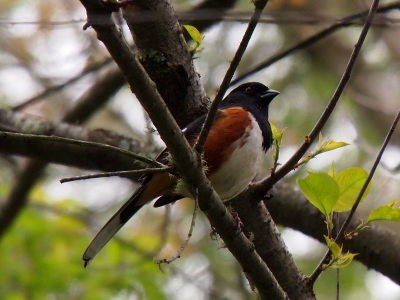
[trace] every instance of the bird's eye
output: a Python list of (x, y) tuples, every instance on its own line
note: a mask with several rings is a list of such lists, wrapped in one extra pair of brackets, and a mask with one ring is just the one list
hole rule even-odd
[(253, 94), (253, 89), (251, 87), (247, 87), (245, 91), (246, 94)]

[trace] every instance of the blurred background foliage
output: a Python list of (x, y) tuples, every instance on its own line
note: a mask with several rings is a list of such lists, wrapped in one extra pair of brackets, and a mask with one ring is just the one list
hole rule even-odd
[[(88, 269), (82, 269), (81, 255), (99, 228), (136, 188), (126, 179), (106, 178), (60, 185), (58, 179), (89, 172), (61, 166), (49, 166), (40, 181), (30, 193), (29, 204), (0, 242), (0, 299), (254, 299), (240, 268), (220, 241), (210, 238), (210, 228), (206, 218), (199, 214), (193, 236), (182, 257), (170, 265), (157, 265), (154, 261), (175, 255), (186, 235), (190, 224), (193, 205), (192, 201), (183, 201), (166, 209), (144, 208), (111, 242)], [(97, 39), (93, 30), (82, 31), (86, 15), (80, 1), (1, 0), (0, 10), (0, 108), (13, 108), (56, 86), (67, 86), (23, 107), (19, 111), (49, 120), (56, 120), (108, 70), (114, 67), (112, 62), (92, 72), (94, 67), (108, 59), (108, 53)], [(347, 147), (320, 156), (306, 167), (312, 170), (326, 170), (334, 160), (337, 171), (354, 165), (369, 169), (394, 116), (399, 107), (400, 83), (400, 12), (394, 9), (377, 16), (347, 88), (333, 116), (323, 131), (323, 137), (352, 144)], [(245, 81), (259, 81), (282, 93), (271, 105), (270, 120), (279, 128), (287, 127), (283, 141), (281, 162), (288, 158), (312, 128), (335, 90), (361, 29), (362, 21), (357, 19), (354, 23), (252, 75)], [(368, 9), (369, 1), (271, 0), (237, 72), (238, 76), (244, 74), (273, 55), (289, 48), (335, 23), (340, 19)], [(212, 98), (242, 37), (252, 6), (248, 1), (238, 1), (225, 20), (203, 32), (205, 36), (201, 52), (194, 61), (208, 94)], [(148, 119), (126, 86), (122, 87), (85, 125), (91, 128), (105, 128), (143, 140), (149, 140)], [(342, 299), (400, 299), (400, 288), (387, 279), (355, 262), (341, 272)], [(373, 182), (373, 189), (360, 210), (365, 212), (400, 197), (398, 167), (400, 162), (399, 133), (395, 135)], [(309, 275), (325, 251), (323, 246), (298, 232), (282, 228), (282, 235), (304, 273)], [(0, 202), (10, 192), (25, 161), (21, 158), (1, 156), (0, 161)], [(335, 299), (335, 270), (324, 272), (317, 282), (315, 291), (318, 299)], [(200, 1), (172, 0), (178, 15)], [(291, 174), (284, 180), (292, 180), (305, 175), (305, 167)], [(267, 174), (271, 159), (269, 154), (263, 171)], [(153, 133), (151, 138), (159, 142), (158, 137)], [(80, 76), (72, 84), (65, 84)], [(381, 5), (391, 3), (381, 0)]]

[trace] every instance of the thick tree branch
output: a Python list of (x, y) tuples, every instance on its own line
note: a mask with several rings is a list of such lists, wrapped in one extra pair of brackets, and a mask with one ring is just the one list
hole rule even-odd
[[(114, 59), (120, 67), (132, 89), (143, 106), (148, 113), (164, 141), (168, 147), (176, 166), (177, 170), (182, 176), (183, 181), (190, 186), (191, 182), (195, 183), (199, 193), (199, 206), (205, 213), (231, 252), (241, 265), (246, 275), (259, 292), (262, 298), (266, 298), (268, 294), (275, 299), (286, 299), (285, 295), (277, 283), (272, 274), (254, 250), (252, 243), (242, 234), (235, 236), (233, 228), (236, 226), (232, 216), (227, 211), (225, 206), (212, 188), (203, 171), (200, 157), (196, 157), (160, 95), (144, 69), (115, 26), (92, 24), (99, 38), (105, 45)], [(86, 4), (93, 1), (81, 0), (88, 11), (88, 16), (92, 15), (91, 6)], [(101, 12), (103, 16), (108, 12), (105, 10)]]
[[(137, 97), (149, 114), (167, 145), (178, 170), (182, 174), (184, 182), (196, 182), (199, 193), (199, 204), (221, 236), (230, 250), (242, 266), (249, 279), (255, 286), (262, 296), (272, 292), (275, 298), (280, 299), (284, 296), (276, 283), (274, 284), (273, 276), (252, 249), (251, 243), (242, 234), (235, 238), (232, 235), (232, 228), (236, 227), (233, 218), (228, 214), (225, 205), (220, 201), (203, 173), (200, 159), (195, 157), (183, 135), (177, 127), (175, 122), (158, 93), (147, 79), (145, 71), (138, 81), (129, 80), (129, 73), (131, 69), (137, 74), (141, 71), (141, 66), (135, 59), (128, 47), (120, 47), (125, 45), (114, 27), (108, 28), (96, 26), (99, 38), (103, 41), (116, 61), (120, 66), (132, 86), (140, 84), (142, 94), (136, 93)], [(114, 49), (117, 42), (119, 49)], [(127, 58), (131, 56), (129, 60), (122, 58)]]
[(247, 236), (251, 237), (257, 252), (273, 273), (279, 283), (288, 295), (290, 299), (316, 299), (312, 287), (309, 283), (308, 279), (297, 266), (294, 261), (292, 256), (286, 247), (276, 226), (270, 214), (263, 203), (257, 195), (244, 194), (233, 201), (234, 208), (238, 213), (244, 225), (244, 230)]
[[(64, 117), (64, 121), (77, 122), (83, 121), (102, 104), (102, 99), (108, 99), (109, 91), (113, 94), (125, 81), (120, 71), (113, 68), (106, 75), (103, 79), (98, 82), (89, 92), (87, 97), (78, 102), (78, 109), (73, 109)], [(81, 159), (81, 153), (77, 153), (72, 149), (63, 148), (64, 151), (58, 151), (55, 149), (49, 152), (50, 148), (46, 146), (35, 154), (46, 155), (46, 157), (37, 157), (44, 159), (49, 162), (67, 164), (79, 167), (87, 168), (86, 162)], [(25, 102), (23, 106), (29, 105), (44, 98), (52, 93), (56, 92), (68, 85), (72, 84), (88, 73), (96, 70), (109, 63), (112, 59), (108, 59), (107, 61), (89, 69), (74, 79), (69, 81), (65, 84), (49, 89), (40, 95), (33, 98)], [(113, 160), (113, 166), (118, 170), (125, 168), (131, 168), (135, 167), (123, 159)], [(106, 159), (101, 164), (95, 163), (94, 165), (96, 169), (107, 170), (113, 170), (107, 165), (110, 161)], [(28, 168), (26, 177), (39, 178), (37, 171), (37, 166), (32, 170)], [(17, 200), (10, 196), (8, 203), (13, 207)], [(56, 155), (61, 153), (70, 153), (69, 157), (62, 161), (63, 155)], [(207, 7), (211, 2), (215, 5), (215, 1), (205, 1), (203, 6)], [(19, 189), (19, 186), (25, 186), (17, 182), (15, 189)], [(18, 199), (24, 199), (27, 197), (19, 194)], [(207, 26), (209, 26), (216, 21), (209, 21)], [(31, 157), (35, 155), (31, 153), (24, 153)], [(17, 150), (27, 149), (24, 145), (22, 147)], [(15, 217), (18, 210), (10, 209), (15, 212)], [(25, 181), (25, 177), (21, 176), (21, 180)], [(22, 105), (15, 108), (16, 109), (22, 108)], [(19, 151), (19, 154), (23, 154), (23, 151)], [(25, 192), (30, 191), (26, 187)], [(224, 2), (233, 2), (231, 1), (221, 1)], [(30, 183), (33, 185), (35, 180)], [(116, 145), (116, 143), (110, 143)]]
[[(29, 193), (30, 189), (40, 178), (43, 169), (45, 168), (47, 159), (46, 160), (34, 161), (30, 161), (25, 164), (24, 169), (20, 171), (20, 175), (12, 190), (8, 196), (4, 204), (0, 213), (0, 237), (4, 234), (18, 215), (21, 210), (25, 205), (27, 201), (27, 194)], [(94, 84), (85, 95), (84, 95), (76, 102), (75, 106), (64, 115), (61, 121), (77, 122), (82, 121), (89, 117), (107, 101), (120, 87), (120, 85), (115, 84), (119, 79), (111, 81), (104, 77), (103, 77)], [(64, 153), (65, 149), (60, 149), (56, 152), (51, 152), (52, 154), (59, 153)], [(43, 154), (49, 149), (45, 148)]]
[[(255, 237), (254, 243), (258, 253), (271, 270), (281, 286), (288, 295), (289, 298), (304, 299), (312, 299), (315, 297), (311, 286), (306, 278), (298, 268), (284, 244), (269, 214), (262, 203), (251, 203), (249, 198), (236, 201), (236, 206), (245, 225), (245, 229), (248, 237), (252, 236), (253, 229), (263, 233)], [(220, 88), (212, 104), (195, 147), (196, 151), (201, 154), (203, 150), (204, 144), (214, 119), (220, 103), (239, 64), (256, 26), (267, 1), (259, 1), (256, 6), (254, 13), (248, 25), (247, 29), (221, 84)], [(248, 209), (251, 205), (252, 209)], [(263, 230), (260, 230), (261, 226)]]
[[(87, 166), (91, 169), (110, 171), (132, 170), (143, 166), (143, 163), (152, 165), (163, 168), (163, 165), (156, 161), (134, 153), (130, 151), (104, 144), (93, 142), (85, 141), (81, 139), (70, 139), (61, 137), (4, 132), (0, 132), (0, 152), (8, 154), (13, 154), (32, 157), (39, 158), (43, 161), (60, 163), (72, 166), (77, 166), (72, 163)], [(85, 130), (92, 134), (92, 139), (97, 140), (101, 136), (107, 138), (111, 136), (102, 130), (96, 131)], [(120, 141), (119, 146), (124, 146), (127, 139), (121, 141), (121, 137), (114, 137), (115, 141)], [(116, 165), (122, 167), (122, 169), (116, 168)], [(117, 158), (122, 157), (122, 162)], [(72, 157), (75, 153), (78, 157)]]
[(123, 15), (131, 31), (134, 40), (140, 55), (139, 59), (144, 68), (149, 76), (156, 85), (158, 90), (180, 127), (184, 127), (196, 118), (204, 114), (206, 106), (208, 105), (208, 99), (200, 82), (199, 77), (194, 68), (191, 54), (183, 36), (183, 29), (179, 22), (175, 12), (172, 7), (170, 1), (160, 1), (140, 0), (123, 8)]
[[(325, 220), (321, 213), (307, 201), (297, 188), (285, 183), (278, 182), (271, 191), (274, 196), (272, 200), (268, 200), (264, 201), (275, 222), (281, 225), (293, 228), (319, 240), (324, 243), (323, 236), (326, 232)], [(345, 242), (345, 248), (354, 253), (360, 253), (355, 258), (367, 266), (376, 270), (389, 277), (396, 282), (400, 284), (400, 275), (398, 272), (400, 265), (395, 258), (400, 250), (400, 236), (381, 226), (376, 222), (360, 232), (354, 239)], [(269, 226), (269, 219), (263, 216), (259, 228), (251, 228), (247, 217), (258, 219), (259, 213), (250, 215), (247, 211), (258, 211), (258, 195), (251, 195), (250, 199), (246, 201), (239, 201), (237, 202), (245, 208), (243, 209), (235, 202), (235, 207), (239, 211), (241, 219), (245, 224), (245, 231), (253, 233), (256, 237), (254, 243), (257, 249), (260, 237), (262, 238), (265, 230), (262, 226)], [(71, 166), (75, 166), (88, 152), (86, 148), (78, 146), (76, 152), (68, 150), (68, 153), (72, 155), (70, 161), (59, 160), (60, 154), (55, 157), (53, 163), (64, 164)], [(83, 160), (79, 166), (80, 168), (90, 170), (92, 169), (92, 165), (102, 166), (103, 154), (92, 158), (93, 161)], [(115, 154), (113, 161), (121, 162), (117, 167), (121, 170), (132, 162), (131, 158), (128, 158), (121, 152)], [(43, 147), (42, 151), (44, 159), (50, 157), (54, 150), (50, 148)], [(129, 148), (135, 152), (144, 153), (148, 147), (138, 144), (136, 148)], [(349, 224), (349, 230), (356, 228), (359, 224), (358, 217)], [(99, 135), (95, 140), (100, 143), (109, 143), (110, 139), (104, 136), (105, 140), (101, 140)], [(21, 154), (16, 146), (10, 149), (10, 154)], [(67, 138), (78, 139), (78, 137), (72, 134), (80, 131), (75, 129)], [(264, 255), (263, 251), (269, 252), (269, 250), (257, 250), (264, 259)], [(108, 152), (111, 148), (104, 153), (105, 157), (111, 156)], [(340, 217), (341, 222), (345, 219), (345, 214)], [(59, 149), (64, 149), (64, 143), (59, 146)], [(4, 143), (0, 141), (1, 149)], [(89, 137), (95, 134), (88, 134)], [(274, 249), (273, 253), (278, 252)], [(118, 134), (110, 134), (113, 136)], [(271, 255), (272, 258), (276, 257)]]

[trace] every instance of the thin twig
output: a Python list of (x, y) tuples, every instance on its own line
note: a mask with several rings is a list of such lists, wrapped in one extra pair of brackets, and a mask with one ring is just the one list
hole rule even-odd
[(308, 136), (306, 136), (305, 141), (286, 163), (272, 175), (261, 181), (251, 186), (251, 191), (260, 194), (270, 189), (277, 182), (283, 178), (287, 174), (294, 169), (297, 163), (306, 152), (319, 133), (325, 125), (332, 113), (341, 95), (349, 80), (357, 58), (360, 52), (366, 36), (368, 32), (377, 6), (379, 2), (378, 0), (374, 0), (367, 18), (361, 33), (357, 42), (349, 59), (349, 61), (341, 79), (332, 97), (321, 116)]
[(66, 82), (62, 84), (55, 86), (50, 87), (48, 88), (40, 94), (29, 99), (20, 104), (13, 107), (12, 106), (12, 110), (16, 111), (20, 110), (41, 100), (55, 93), (60, 91), (65, 88), (73, 84), (83, 78), (87, 75), (93, 72), (95, 72), (101, 69), (109, 64), (114, 61), (110, 58), (108, 58), (103, 61), (87, 69), (78, 75), (70, 79)]
[(163, 222), (160, 224), (158, 232), (159, 232), (160, 239), (157, 246), (151, 251), (157, 254), (154, 256), (158, 255), (167, 242), (169, 227), (169, 226), (171, 222), (171, 205), (164, 205), (165, 209), (164, 218)]
[(337, 279), (336, 288), (336, 300), (340, 300), (340, 270), (342, 269), (338, 268), (337, 267), (336, 274)]
[(197, 216), (198, 204), (198, 191), (196, 187), (194, 190), (194, 194), (193, 196), (195, 203), (193, 214), (189, 231), (184, 241), (176, 255), (171, 258), (172, 259), (166, 259), (160, 260), (159, 259), (158, 264), (164, 263), (169, 264), (181, 257), (181, 255), (185, 249), (189, 241), (192, 236), (195, 225), (195, 221)]
[[(337, 230), (340, 226), (339, 212), (333, 212), (333, 220), (334, 226), (333, 230), (332, 235), (333, 236), (337, 237)], [(341, 269), (339, 268), (337, 268), (336, 273), (336, 300), (340, 300), (340, 275)]]
[(263, 10), (268, 2), (268, 0), (258, 1), (252, 16), (245, 33), (239, 46), (234, 56), (220, 86), (217, 94), (211, 106), (204, 123), (197, 142), (194, 148), (198, 153), (202, 153), (204, 149), (204, 145), (218, 110), (220, 104), (227, 89), (229, 88), (230, 82), (241, 60), (251, 38)]
[(82, 180), (98, 178), (107, 177), (117, 176), (132, 175), (140, 175), (152, 173), (161, 173), (170, 172), (174, 169), (171, 167), (165, 167), (161, 168), (149, 168), (138, 170), (117, 171), (115, 172), (105, 172), (93, 174), (77, 176), (59, 179), (60, 183), (63, 183), (75, 181)]
[[(348, 226), (349, 226), (350, 222), (356, 211), (367, 188), (373, 177), (377, 167), (379, 164), (382, 156), (385, 150), (400, 119), (400, 109), (391, 126), (385, 139), (382, 145), (379, 153), (375, 160), (374, 164), (369, 173), (367, 178), (362, 187), (357, 197), (349, 214), (342, 225), (336, 238), (335, 241), (338, 244), (342, 243), (344, 237), (344, 233)], [(316, 269), (310, 277), (310, 281), (314, 282), (322, 271), (322, 266), (326, 261), (330, 255), (330, 252), (327, 252), (325, 256), (321, 261)]]
[(72, 144), (87, 147), (91, 147), (103, 149), (106, 149), (111, 152), (116, 152), (154, 166), (161, 168), (165, 168), (165, 165), (157, 161), (123, 149), (114, 146), (92, 142), (76, 140), (62, 137), (52, 136), (39, 135), (29, 134), (16, 133), (6, 132), (0, 132), (0, 137), (12, 137), (15, 139), (23, 139), (37, 142), (38, 141), (42, 141), (60, 143)]
[[(236, 11), (227, 12), (221, 16), (221, 9), (209, 9), (199, 10), (195, 9), (192, 11), (178, 11), (179, 21), (184, 22), (202, 21), (241, 22), (249, 23), (251, 16), (247, 11)], [(334, 16), (321, 14), (305, 15), (306, 16), (293, 14), (291, 15), (269, 14), (261, 17), (258, 23), (277, 24), (289, 24), (310, 25), (327, 24), (336, 21)], [(49, 27), (48, 30), (57, 30), (61, 27), (86, 23), (86, 20), (82, 19), (72, 20), (62, 21), (24, 21), (0, 20), (0, 26), (35, 25), (33, 26)], [(394, 23), (398, 23), (398, 19), (393, 18), (393, 19), (388, 18), (387, 20), (392, 22), (373, 22), (373, 25), (391, 25)], [(357, 25), (361, 25), (364, 23), (352, 21), (352, 24)], [(110, 25), (115, 23), (111, 22)]]
[[(295, 52), (306, 48), (326, 37), (337, 30), (354, 24), (353, 21), (364, 17), (368, 15), (369, 10), (368, 10), (352, 15), (348, 16), (336, 21), (333, 25), (325, 29), (324, 29), (303, 41), (302, 41), (286, 50), (273, 56), (261, 63), (250, 71), (238, 77), (231, 82), (230, 85), (233, 86), (260, 71), (268, 67)], [(400, 9), (400, 2), (396, 2), (381, 7), (377, 9), (377, 13), (384, 13), (394, 9)]]
[[(343, 234), (350, 222), (350, 221), (354, 214), (369, 183), (370, 182), (379, 163), (385, 149), (391, 137), (400, 117), (400, 110), (387, 135), (379, 153), (371, 170), (366, 180), (357, 197), (348, 217), (346, 219), (338, 233), (338, 234), (335, 240), (336, 243), (341, 243), (343, 238)], [(341, 85), (344, 87), (350, 77), (351, 70), (347, 71), (354, 66), (354, 63), (358, 53), (360, 52), (362, 45), (368, 32), (379, 3), (379, 0), (374, 0), (371, 6), (363, 28), (358, 41), (356, 44), (347, 67), (345, 73), (342, 78), (348, 79), (342, 85), (342, 81), (340, 83), (335, 93), (335, 95)], [(311, 283), (314, 283), (322, 271), (322, 266), (326, 261), (330, 255), (329, 250), (321, 261), (318, 266), (311, 275), (309, 279)]]

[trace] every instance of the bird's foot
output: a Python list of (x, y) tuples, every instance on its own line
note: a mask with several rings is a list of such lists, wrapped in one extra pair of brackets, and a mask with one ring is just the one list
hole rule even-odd
[(236, 227), (235, 227), (236, 229), (235, 234), (237, 234), (241, 233), (244, 227), (244, 225), (241, 220), (237, 212), (231, 212), (232, 215), (236, 223)]
[(273, 195), (268, 193), (267, 193), (263, 195), (262, 200), (271, 200), (273, 197)]

